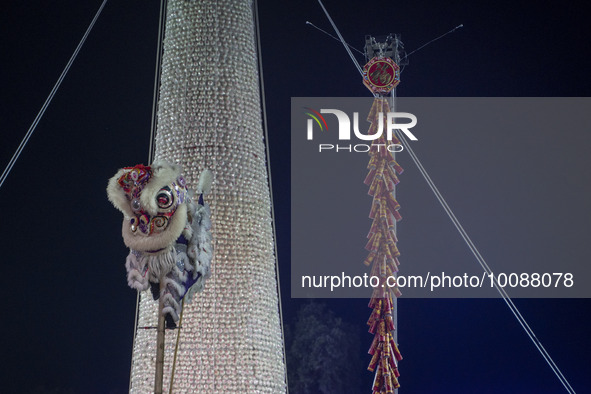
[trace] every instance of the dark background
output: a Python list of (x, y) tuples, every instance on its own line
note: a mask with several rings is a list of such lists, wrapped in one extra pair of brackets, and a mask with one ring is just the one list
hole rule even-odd
[[(1, 392), (11, 393), (118, 393), (127, 391), (136, 295), (125, 283), (124, 262), (127, 251), (120, 238), (120, 214), (108, 203), (104, 191), (107, 179), (120, 167), (147, 161), (159, 4), (152, 2), (110, 0), (16, 166), (0, 190), (3, 295)], [(365, 34), (400, 33), (408, 52), (461, 24), (465, 26), (413, 55), (403, 73), (398, 96), (587, 97), (590, 92), (589, 26), (582, 2), (553, 2), (546, 4), (530, 1), (367, 2), (334, 0), (324, 3), (347, 41), (361, 50)], [(399, 340), (404, 359), (400, 365), (404, 393), (558, 393), (564, 390), (501, 300), (433, 300), (399, 299)], [(308, 20), (330, 32), (330, 26), (316, 1), (285, 2), (259, 1), (260, 26), (280, 263), (284, 320), (292, 327), (299, 308), (308, 301), (289, 298), (290, 228), (290, 145), (290, 96), (368, 96), (356, 70), (340, 44), (304, 23)], [(64, 0), (60, 2), (12, 2), (1, 7), (0, 26), (2, 49), (0, 151), (2, 166), (8, 163), (101, 3)], [(589, 299), (516, 299), (517, 306), (577, 392), (586, 393), (590, 384)], [(445, 193), (454, 209), (454, 196), (480, 198), (478, 205), (458, 204), (457, 216), (472, 223), (469, 229), (484, 254), (498, 247), (488, 231), (488, 206), (510, 202), (520, 189), (518, 184), (488, 202), (474, 177)], [(326, 300), (328, 308), (359, 329), (362, 365), (370, 361), (365, 353), (373, 337), (363, 332), (370, 312), (366, 300)], [(549, 220), (543, 228), (557, 238), (574, 237), (588, 243), (588, 225), (573, 228)], [(404, 176), (398, 196), (406, 222), (411, 220), (413, 212), (404, 212), (405, 200), (422, 201), (436, 209), (435, 200), (404, 188)], [(369, 392), (373, 375), (360, 368), (362, 392)], [(404, 241), (411, 247), (429, 248), (424, 239), (402, 240), (400, 246), (404, 258)], [(509, 228), (526, 220), (517, 208), (509, 213)], [(484, 178), (494, 172), (494, 162), (487, 167), (473, 157)], [(399, 160), (412, 177), (412, 162), (403, 156)], [(548, 208), (560, 212), (561, 201), (548, 201)], [(525, 251), (506, 247), (507, 256)], [(572, 185), (588, 182), (586, 178), (575, 178)], [(544, 247), (552, 248), (551, 239), (544, 238)]]

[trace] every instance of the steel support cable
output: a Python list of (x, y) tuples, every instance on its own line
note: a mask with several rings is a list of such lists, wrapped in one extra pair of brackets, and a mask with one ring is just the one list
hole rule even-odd
[(324, 6), (321, 0), (317, 0), (323, 10), (327, 18), (331, 24), (336, 33), (344, 47), (357, 69), (361, 76), (363, 76), (363, 71), (361, 67), (353, 55), (348, 45), (340, 33), (337, 27)]
[[(357, 69), (363, 79), (363, 71), (361, 67), (349, 48), (349, 44), (347, 44), (342, 36), (339, 31), (336, 25), (330, 16), (328, 12), (324, 6), (321, 0), (317, 0), (323, 10), (327, 18), (338, 36), (340, 41), (349, 55), (353, 63)], [(374, 97), (378, 97), (378, 93), (372, 92)], [(310, 23), (310, 25), (315, 26)]]
[(280, 279), (279, 260), (277, 241), (276, 221), (272, 180), (268, 127), (266, 105), (265, 89), (263, 73), (262, 52), (260, 33), (259, 17), (258, 12), (258, 2), (255, 0), (253, 6), (254, 25), (256, 32), (256, 41), (258, 59), (259, 77), (260, 82), (259, 86), (262, 111), (262, 119), (264, 135), (266, 155), (266, 160), (269, 183), (271, 218), (274, 243), (276, 277), (278, 296), (278, 302), (280, 319), (280, 323), (283, 345), (283, 355), (285, 379), (286, 393), (289, 393), (288, 377), (287, 372), (287, 359), (284, 326)]
[(160, 72), (162, 57), (166, 14), (167, 0), (161, 0), (160, 4), (159, 23), (158, 27), (157, 48), (155, 70), (153, 94), (152, 117), (151, 121), (150, 140), (148, 160), (149, 165), (152, 162), (155, 150), (155, 140), (157, 121), (157, 110), (159, 94), (160, 80)]
[[(166, 15), (167, 0), (161, 0), (160, 2), (159, 21), (157, 43), (157, 47), (155, 71), (153, 97), (152, 115), (148, 157), (148, 165), (150, 165), (153, 158), (155, 146), (155, 140), (157, 117), (157, 110), (160, 75), (161, 59), (163, 44), (164, 26)], [(130, 369), (129, 386), (129, 393), (131, 391), (133, 364), (133, 357), (137, 336), (137, 332), (139, 319), (140, 291), (137, 291), (133, 334), (132, 347), (132, 353)]]
[(33, 133), (60, 86), (66, 75), (81, 49), (107, 2), (107, 0), (103, 0), (103, 1), (87, 29), (75, 50), (65, 67), (46, 100), (34, 120), (20, 144), (0, 177), (0, 189)]
[[(337, 41), (341, 41), (340, 39), (334, 36), (322, 29), (312, 23), (308, 21), (306, 21), (305, 24), (309, 25), (315, 28), (321, 32), (327, 35)], [(366, 55), (365, 54), (356, 48), (351, 45), (347, 43), (345, 43), (348, 47), (354, 50), (360, 54), (362, 55)]]
[(492, 271), (452, 211), (414, 152), (401, 132), (397, 129), (395, 132), (397, 136), (403, 143), (404, 147), (419, 170), (448, 216), (475, 257), (482, 268), (491, 278), (495, 288), (499, 293), (532, 342), (564, 387), (568, 393), (576, 394), (575, 392), (556, 364), (535, 334), (503, 287), (499, 286), (497, 279)]
[(461, 24), (447, 32), (433, 39), (422, 45), (418, 48), (412, 51), (403, 57), (401, 60), (403, 60), (407, 58), (414, 53), (422, 49), (432, 43), (442, 38), (458, 29), (463, 27), (463, 24)]

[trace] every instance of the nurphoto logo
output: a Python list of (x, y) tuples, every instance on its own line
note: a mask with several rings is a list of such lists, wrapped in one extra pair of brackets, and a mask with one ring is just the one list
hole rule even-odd
[[(343, 111), (336, 109), (321, 109), (317, 111), (309, 107), (305, 107), (305, 114), (309, 116), (307, 120), (307, 140), (314, 140), (315, 129), (320, 130), (320, 133), (329, 132), (327, 122), (323, 114), (330, 114), (335, 116), (338, 123), (338, 141), (351, 141), (351, 128), (357, 140), (366, 141), (374, 141), (382, 137), (385, 128), (386, 143), (376, 143), (368, 144), (364, 143), (356, 144), (331, 144), (325, 143), (319, 144), (319, 152), (327, 151), (368, 152), (374, 145), (378, 150), (385, 149), (391, 152), (399, 152), (403, 150), (403, 145), (391, 143), (393, 138), (394, 130), (400, 130), (409, 140), (416, 141), (419, 139), (409, 130), (417, 124), (417, 119), (415, 115), (405, 112), (378, 112), (378, 126), (375, 134), (365, 134), (360, 132), (359, 127), (359, 112), (353, 112), (353, 120), (352, 128), (350, 117)], [(395, 119), (406, 119), (410, 121), (404, 123), (397, 123)]]

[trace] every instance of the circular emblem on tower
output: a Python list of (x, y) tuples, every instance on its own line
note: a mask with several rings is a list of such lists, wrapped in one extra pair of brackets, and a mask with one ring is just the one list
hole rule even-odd
[(391, 59), (387, 57), (377, 58), (379, 57), (374, 57), (364, 66), (363, 73), (363, 82), (366, 87), (374, 93), (382, 94), (389, 93), (400, 81), (400, 67)]

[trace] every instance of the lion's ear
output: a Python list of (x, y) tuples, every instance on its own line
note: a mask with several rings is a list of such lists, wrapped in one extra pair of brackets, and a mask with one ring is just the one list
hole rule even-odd
[(119, 210), (123, 213), (126, 218), (133, 216), (133, 213), (130, 207), (128, 199), (122, 187), (119, 183), (120, 178), (129, 170), (121, 169), (111, 178), (110, 178), (106, 189), (108, 198), (111, 203)]
[(196, 190), (197, 193), (206, 195), (210, 193), (213, 179), (213, 175), (211, 171), (207, 169), (205, 169), (200, 175), (200, 176)]

